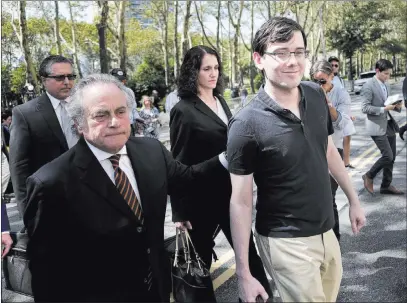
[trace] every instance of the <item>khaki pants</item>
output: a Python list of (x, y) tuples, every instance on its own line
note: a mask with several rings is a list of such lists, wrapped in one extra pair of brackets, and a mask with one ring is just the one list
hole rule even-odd
[(285, 238), (274, 238), (262, 236), (256, 233), (256, 240), (262, 261), (268, 272), (272, 277), (283, 302), (335, 302), (338, 294), (343, 271), (342, 266), (340, 247), (336, 237), (332, 230), (323, 234), (309, 237)]

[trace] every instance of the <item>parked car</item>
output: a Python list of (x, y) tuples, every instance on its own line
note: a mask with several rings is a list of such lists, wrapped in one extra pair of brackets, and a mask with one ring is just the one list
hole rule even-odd
[(368, 71), (370, 72), (365, 72), (360, 74), (360, 78), (354, 81), (354, 90), (355, 94), (360, 94), (361, 90), (363, 86), (367, 81), (369, 79), (376, 75), (376, 71)]

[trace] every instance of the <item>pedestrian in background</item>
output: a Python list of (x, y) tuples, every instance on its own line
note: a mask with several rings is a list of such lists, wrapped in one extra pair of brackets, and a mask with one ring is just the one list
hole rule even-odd
[(130, 120), (132, 132), (132, 136), (140, 132), (138, 131), (143, 128), (142, 127), (144, 123), (143, 119), (141, 118), (137, 109), (138, 104), (134, 93), (132, 89), (126, 86), (127, 82), (127, 75), (124, 71), (119, 68), (116, 68), (112, 69), (110, 74), (115, 77), (124, 84), (125, 87), (127, 92), (133, 96), (131, 97), (135, 100), (134, 101), (133, 105), (130, 111)]
[[(134, 102), (122, 83), (110, 75), (96, 74), (82, 78), (72, 92), (68, 112), (77, 125), (80, 136), (78, 143), (66, 153), (41, 168), (27, 180), (28, 202), (24, 220), (30, 239), (27, 250), (32, 278), (32, 289), (35, 302), (169, 302), (170, 284), (169, 258), (164, 249), (164, 225), (167, 202), (167, 194), (187, 192), (193, 182), (198, 182), (210, 172), (218, 173), (224, 171), (218, 155), (202, 164), (187, 167), (174, 160), (168, 150), (156, 139), (130, 137), (129, 111)], [(183, 206), (172, 204), (173, 209)]]
[(282, 302), (336, 302), (342, 276), (342, 262), (339, 244), (332, 229), (335, 223), (332, 202), (332, 196), (329, 171), (341, 187), (349, 200), (349, 214), (353, 232), (358, 233), (365, 223), (365, 217), (355, 190), (331, 136), (334, 132), (331, 116), (324, 92), (316, 83), (302, 82), (308, 54), (306, 36), (300, 25), (291, 19), (280, 17), (275, 17), (264, 23), (256, 33), (252, 45), (254, 62), (265, 78), (265, 82), (254, 99), (236, 114), (229, 123), (227, 154), (232, 185), (232, 193), (230, 210), (232, 236), (235, 249), (236, 269), (239, 286), (239, 295), (243, 302), (255, 302), (260, 295), (264, 301), (268, 298), (265, 290), (252, 275), (247, 262), (248, 245), (252, 223), (253, 178), (257, 185), (256, 239), (263, 263), (274, 280)]
[[(330, 63), (325, 60), (319, 60), (314, 63), (310, 71), (311, 79), (315, 82), (319, 84), (325, 93), (329, 107), (330, 114), (334, 130), (332, 137), (333, 142), (341, 157), (343, 158), (343, 145), (344, 131), (349, 123), (353, 123), (348, 114), (350, 112), (351, 102), (350, 96), (344, 88), (333, 85), (332, 80), (334, 77), (333, 69)], [(333, 230), (338, 240), (340, 240), (340, 226), (338, 210), (335, 198), (338, 187), (339, 186), (336, 180), (331, 175), (330, 177), (332, 194), (334, 215), (335, 223), (333, 227)]]
[(78, 139), (74, 124), (66, 112), (66, 106), (69, 101), (68, 97), (76, 79), (76, 75), (74, 74), (72, 62), (68, 59), (59, 55), (51, 55), (43, 60), (40, 65), (39, 73), (43, 85), (45, 89), (45, 93), (38, 97), (28, 102), (13, 108), (13, 120), (11, 128), (10, 145), (10, 168), (13, 187), (20, 216), (23, 217), (26, 205), (26, 179), (41, 167), (59, 156), (75, 145)]
[(4, 141), (7, 148), (9, 148), (10, 136), (10, 128), (12, 121), (12, 113), (10, 110), (6, 110), (4, 111), (3, 111), (1, 116), (2, 122), (1, 126), (2, 126), (4, 138)]
[(165, 105), (165, 109), (166, 113), (170, 114), (170, 113), (172, 109), (179, 101), (178, 91), (175, 87), (172, 92), (167, 95)]
[[(209, 159), (226, 149), (227, 137), (227, 128), (228, 122), (232, 115), (226, 101), (222, 98), (223, 88), (223, 72), (221, 58), (216, 51), (206, 46), (200, 45), (188, 50), (182, 63), (178, 83), (178, 93), (180, 100), (171, 111), (170, 120), (170, 131), (171, 151), (175, 159), (187, 165), (196, 164)], [(229, 212), (231, 189), (230, 177), (227, 171), (210, 175), (206, 182), (202, 182), (196, 185), (189, 196), (182, 199), (185, 208), (173, 211), (173, 222), (190, 220), (192, 227), (190, 234), (197, 251), (209, 270), (211, 266), (214, 244), (213, 238), (219, 226), (233, 248), (233, 244), (231, 238)], [(271, 294), (270, 289), (263, 265), (255, 247), (252, 233), (248, 247), (250, 268), (254, 275)], [(180, 197), (172, 196), (171, 199), (177, 201)]]
[[(343, 131), (343, 156), (345, 167), (352, 169), (356, 168), (350, 163), (350, 147), (351, 137), (356, 131), (353, 122), (356, 118), (351, 114), (351, 108), (350, 105), (347, 113), (351, 119), (352, 123), (348, 123)], [(332, 82), (333, 86), (339, 87), (346, 90), (345, 86), (344, 81), (339, 75), (340, 63), (339, 58), (332, 56), (327, 60), (331, 63), (334, 75)]]
[(142, 100), (143, 106), (140, 112), (140, 117), (143, 119), (144, 123), (143, 134), (145, 137), (149, 137), (153, 138), (158, 139), (159, 133), (159, 128), (160, 124), (159, 117), (159, 113), (158, 109), (154, 106), (152, 101), (152, 97), (151, 97), (144, 95), (143, 97), (142, 95)]
[(393, 179), (393, 167), (396, 156), (396, 134), (399, 130), (398, 124), (390, 113), (390, 110), (401, 109), (401, 103), (394, 105), (390, 104), (386, 106), (384, 103), (390, 94), (390, 88), (387, 82), (390, 78), (393, 66), (389, 60), (385, 59), (381, 59), (376, 62), (376, 75), (370, 79), (363, 85), (361, 93), (362, 101), (362, 111), (366, 115), (366, 132), (372, 139), (381, 153), (381, 156), (368, 171), (362, 177), (365, 189), (371, 194), (374, 194), (373, 181), (379, 172), (383, 169), (383, 176), (380, 191), (381, 194), (403, 195), (404, 193), (391, 184)]
[(244, 86), (241, 92), (241, 106), (243, 107), (245, 105), (248, 94), (248, 92), (246, 88)]

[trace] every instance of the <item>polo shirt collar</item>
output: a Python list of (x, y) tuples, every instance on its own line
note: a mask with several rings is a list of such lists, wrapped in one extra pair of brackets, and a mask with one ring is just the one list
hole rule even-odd
[[(284, 115), (288, 113), (288, 110), (287, 110), (283, 108), (266, 92), (264, 88), (264, 83), (260, 88), (258, 92), (258, 98), (267, 105), (275, 112)], [(303, 89), (301, 85), (298, 86), (298, 87), (300, 91), (300, 101), (299, 105), (304, 107), (305, 110), (306, 106), (306, 102)]]

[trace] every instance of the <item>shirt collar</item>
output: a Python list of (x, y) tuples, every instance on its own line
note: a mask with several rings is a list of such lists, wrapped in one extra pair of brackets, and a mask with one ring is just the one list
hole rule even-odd
[[(98, 160), (100, 162), (108, 159), (112, 156), (115, 155), (101, 150), (90, 143), (85, 139), (85, 141), (92, 152)], [(127, 155), (127, 150), (125, 144), (122, 149), (117, 153), (115, 154), (126, 155)]]
[(385, 87), (385, 83), (384, 83), (381, 81), (375, 76), (374, 77), (375, 79), (380, 85)]
[[(260, 100), (265, 103), (274, 111), (280, 114), (282, 114), (286, 115), (289, 111), (283, 108), (266, 92), (264, 88), (264, 83), (260, 88), (257, 95)], [(298, 87), (300, 91), (300, 100), (299, 104), (305, 108), (306, 107), (306, 103), (304, 95), (303, 89), (300, 84)]]
[(55, 111), (56, 109), (60, 103), (60, 100), (57, 99), (51, 95), (47, 92), (46, 93), (49, 98), (54, 109)]

